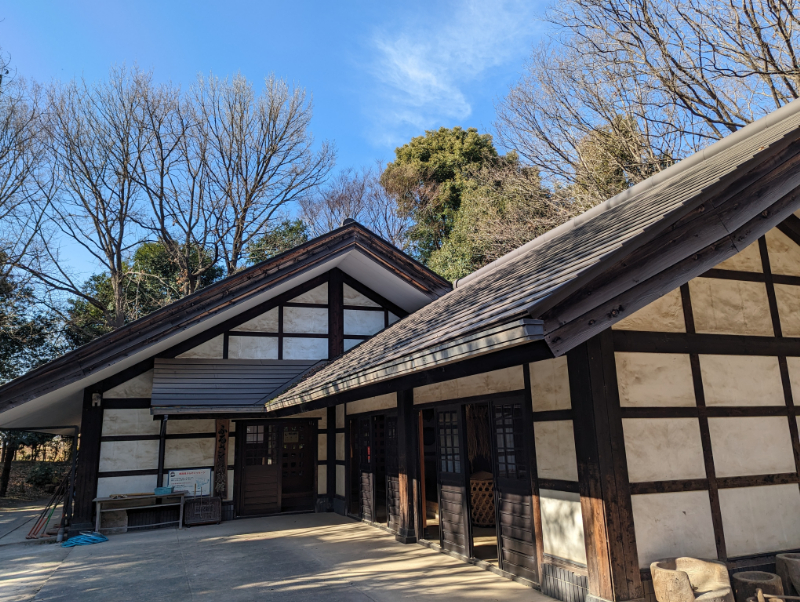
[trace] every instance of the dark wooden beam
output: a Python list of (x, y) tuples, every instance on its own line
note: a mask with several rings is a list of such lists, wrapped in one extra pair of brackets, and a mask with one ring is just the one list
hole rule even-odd
[(163, 484), (164, 462), (165, 458), (165, 450), (166, 434), (168, 421), (168, 417), (166, 415), (161, 417), (159, 444), (157, 470), (157, 487), (161, 487)]
[(613, 334), (615, 348), (619, 351), (631, 352), (689, 354), (691, 353), (721, 355), (786, 356), (800, 357), (800, 338), (778, 338), (757, 336), (679, 333), (659, 333), (615, 330)]
[(800, 245), (800, 218), (792, 214), (777, 226), (779, 230), (791, 239), (795, 244)]
[(344, 273), (340, 270), (335, 268), (328, 273), (328, 331), (329, 341), (328, 358), (331, 359), (338, 357), (344, 353), (344, 342), (343, 279)]
[(98, 476), (103, 416), (102, 400), (99, 404), (92, 401), (95, 394), (100, 395), (99, 391), (93, 388), (84, 389), (78, 459), (76, 470), (76, 478), (75, 501), (71, 530), (93, 530), (93, 523), (92, 519), (94, 507), (92, 501), (96, 495), (97, 481)]
[(418, 431), (415, 419), (416, 415), (413, 405), (413, 390), (403, 390), (397, 392), (397, 436), (398, 446), (397, 453), (400, 515), (396, 539), (402, 543), (414, 543), (417, 539), (415, 527), (416, 520), (414, 499), (414, 492), (417, 485), (417, 467)]
[(333, 511), (336, 492), (336, 466), (337, 462), (336, 451), (336, 407), (329, 407), (326, 411), (327, 432), (326, 445), (327, 468), (326, 469), (326, 492), (328, 499), (328, 511)]

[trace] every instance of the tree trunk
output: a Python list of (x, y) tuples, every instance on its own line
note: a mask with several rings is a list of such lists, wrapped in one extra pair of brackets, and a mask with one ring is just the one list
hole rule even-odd
[(0, 475), (0, 497), (5, 497), (7, 492), (10, 475), (11, 464), (17, 450), (15, 446), (7, 444), (6, 448), (5, 458), (3, 462), (2, 471)]

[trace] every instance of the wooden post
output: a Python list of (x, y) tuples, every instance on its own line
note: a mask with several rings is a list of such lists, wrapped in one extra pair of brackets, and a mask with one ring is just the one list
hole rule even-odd
[(328, 321), (329, 326), (328, 330), (329, 342), (328, 359), (332, 360), (344, 353), (344, 329), (343, 322), (344, 318), (343, 279), (343, 273), (338, 269), (334, 268), (329, 272), (328, 291)]
[(158, 459), (157, 487), (163, 487), (163, 482), (164, 463), (165, 455), (165, 442), (168, 416), (164, 414), (162, 417), (159, 442)]
[(101, 392), (90, 388), (84, 389), (81, 423), (79, 456), (77, 466), (74, 516), (71, 526), (71, 531), (92, 529), (93, 500), (96, 496), (103, 417), (102, 396)]
[(230, 428), (230, 420), (217, 418), (215, 421), (215, 449), (214, 472), (214, 495), (218, 496), (222, 500), (226, 500), (228, 496), (228, 451)]
[(611, 330), (606, 330), (568, 353), (569, 377), (574, 416), (574, 429), (587, 560), (589, 593), (591, 598), (616, 602), (643, 598), (643, 592), (637, 554), (617, 383)]
[(397, 452), (400, 510), (400, 518), (398, 532), (395, 539), (402, 543), (412, 543), (416, 542), (414, 494), (417, 472), (416, 467), (418, 443), (418, 434), (414, 418), (413, 397), (413, 389), (397, 392), (397, 434), (398, 448)]
[(327, 511), (330, 512), (334, 511), (334, 502), (336, 494), (336, 469), (337, 465), (336, 448), (336, 406), (331, 406), (327, 408), (327, 444), (326, 489), (328, 500), (328, 504)]

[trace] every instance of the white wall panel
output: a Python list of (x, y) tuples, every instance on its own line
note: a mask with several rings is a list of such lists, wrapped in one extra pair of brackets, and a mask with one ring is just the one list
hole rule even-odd
[(729, 270), (751, 272), (762, 272), (762, 265), (760, 252), (758, 242), (754, 242), (737, 254), (715, 266), (716, 268)]
[(150, 370), (104, 392), (103, 399), (122, 398), (150, 398), (152, 395), (152, 391), (154, 370)]
[(328, 338), (299, 338), (286, 336), (283, 340), (283, 359), (290, 360), (318, 360), (327, 359), (328, 355)]
[(336, 433), (336, 460), (342, 461), (346, 459), (345, 444), (345, 433)]
[(791, 285), (774, 284), (778, 311), (780, 319), (782, 332), (783, 336), (792, 337), (800, 337), (800, 287)]
[(345, 417), (346, 419), (345, 413), (346, 409), (344, 404), (340, 404), (336, 406), (336, 428), (338, 429), (345, 428)]
[(685, 322), (679, 289), (675, 289), (613, 325), (611, 329), (618, 330), (648, 331), (655, 332), (685, 332)]
[(800, 491), (797, 484), (785, 484), (760, 487), (721, 489), (719, 495), (721, 512), (727, 552), (729, 557), (787, 550), (800, 548)]
[(102, 436), (137, 435), (155, 435), (160, 433), (160, 421), (155, 421), (150, 413), (149, 409), (143, 408), (141, 409), (104, 409), (103, 414)]
[(384, 312), (373, 311), (351, 310), (346, 309), (344, 312), (344, 335), (358, 335), (371, 336), (383, 329), (385, 326)]
[(629, 477), (630, 482), (642, 482), (687, 479), (701, 479), (706, 477), (699, 423), (698, 418), (638, 418), (622, 420)]
[(359, 344), (363, 342), (363, 339), (351, 339), (345, 338), (344, 341), (344, 351), (348, 351)]
[(283, 312), (283, 333), (328, 334), (328, 312), (327, 308), (284, 307)]
[(279, 309), (276, 307), (230, 330), (234, 331), (257, 332), (262, 332), (277, 333), (279, 329), (278, 322)]
[(800, 247), (795, 243), (786, 235), (776, 228), (774, 228), (766, 234), (766, 240), (769, 258), (770, 267), (772, 274), (777, 274), (795, 276), (800, 276)]
[(221, 359), (223, 355), (223, 343), (224, 345), (223, 335), (219, 335), (177, 356), (179, 358), (198, 358)]
[(687, 556), (699, 558), (716, 558), (717, 556), (710, 503), (707, 491), (690, 491), (686, 492), (662, 493), (631, 496), (636, 541), (640, 568), (648, 568), (653, 561), (670, 557)]
[(155, 475), (146, 475), (99, 478), (97, 482), (97, 497), (108, 497), (113, 494), (124, 494), (152, 492), (156, 486), (157, 482), (157, 476)]
[(327, 492), (327, 466), (323, 465), (318, 465), (317, 468), (318, 472), (317, 483), (318, 484), (317, 493), (320, 495), (325, 495)]
[(121, 441), (101, 442), (100, 449), (99, 472), (113, 472), (131, 470), (145, 470), (158, 468), (158, 452), (159, 442), (155, 440), (146, 440), (144, 441)]
[(765, 283), (703, 278), (695, 278), (689, 282), (691, 300), (696, 330), (699, 333), (725, 334), (763, 336), (774, 336)]
[(520, 390), (524, 388), (524, 381), (523, 366), (515, 366), (509, 368), (475, 375), (420, 387), (414, 389), (414, 400), (415, 404), (462, 398), (493, 393)]
[(615, 358), (620, 400), (620, 404), (624, 407), (691, 407), (696, 405), (696, 401), (692, 378), (690, 359), (689, 354), (672, 354), (615, 352)]
[(327, 283), (325, 283), (308, 291), (290, 300), (290, 302), (299, 303), (322, 304), (324, 305), (328, 303), (328, 287)]
[(538, 476), (544, 479), (557, 479), (573, 481), (578, 481), (577, 463), (574, 437), (573, 424), (571, 420), (561, 421), (535, 422), (534, 430)]
[(723, 477), (796, 472), (787, 417), (728, 417), (708, 419), (716, 476)]
[(541, 361), (529, 364), (531, 387), (531, 392), (533, 411), (543, 411), (567, 409), (571, 408), (568, 365), (566, 355), (557, 358)]
[(379, 410), (397, 408), (397, 401), (396, 392), (383, 395), (347, 403), (347, 415), (355, 414)]
[(345, 466), (341, 465), (336, 465), (336, 495), (343, 497), (345, 496), (346, 489), (345, 486)]
[(542, 523), (542, 534), (545, 553), (585, 565), (586, 559), (585, 543), (579, 494), (541, 489), (540, 494), (540, 503)]
[(358, 292), (347, 284), (344, 284), (343, 289), (344, 305), (364, 306), (373, 307), (380, 307), (380, 305), (371, 300), (367, 297)]
[(784, 406), (785, 402), (778, 358), (766, 356), (701, 355), (699, 356), (706, 406)]
[(327, 434), (323, 433), (318, 433), (318, 460), (324, 461), (327, 460)]
[(197, 420), (167, 420), (167, 434), (207, 433), (215, 433), (215, 419), (199, 419)]
[(171, 469), (190, 468), (205, 466), (213, 466), (214, 462), (214, 456), (215, 440), (212, 438), (203, 438), (199, 439), (167, 439), (165, 443), (165, 470)]

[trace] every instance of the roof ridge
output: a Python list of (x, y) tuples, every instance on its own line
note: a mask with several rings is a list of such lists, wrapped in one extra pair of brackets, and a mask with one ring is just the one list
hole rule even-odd
[(537, 237), (525, 244), (453, 283), (454, 290), (483, 277), (501, 267), (518, 256), (525, 254), (600, 215), (646, 190), (650, 190), (679, 176), (696, 165), (705, 161), (736, 144), (741, 143), (771, 126), (800, 112), (800, 99), (796, 99), (725, 137), (645, 180), (623, 191), (559, 226)]

